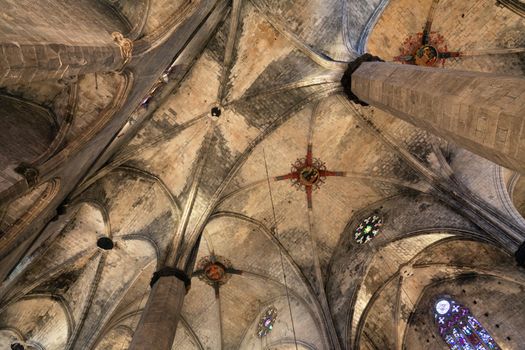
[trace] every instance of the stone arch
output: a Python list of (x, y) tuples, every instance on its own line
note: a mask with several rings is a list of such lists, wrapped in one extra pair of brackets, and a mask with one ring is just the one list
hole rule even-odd
[(65, 162), (69, 160), (81, 150), (98, 134), (104, 129), (114, 116), (114, 114), (124, 105), (133, 85), (133, 76), (130, 71), (126, 70), (122, 73), (109, 72), (102, 74), (85, 74), (77, 81), (76, 95), (77, 95), (74, 108), (75, 111), (68, 129), (67, 135), (64, 135), (64, 147), (57, 152), (47, 161), (39, 166), (38, 170), (43, 176), (51, 172)]
[(317, 348), (311, 344), (308, 343), (303, 341), (298, 341), (296, 342), (292, 340), (284, 340), (282, 341), (281, 341), (269, 344), (264, 347), (264, 350), (317, 350)]
[(133, 330), (127, 326), (123, 325), (119, 325), (109, 331), (96, 346), (94, 349), (96, 350), (115, 349), (121, 349), (128, 348), (131, 342), (133, 334)]
[(68, 338), (71, 331), (67, 313), (67, 308), (60, 299), (53, 298), (49, 296), (27, 296), (2, 310), (0, 317), (0, 329), (5, 330), (17, 330), (18, 339), (23, 341), (35, 349), (58, 350), (64, 349)]
[(525, 177), (515, 174), (510, 180), (509, 194), (515, 209), (516, 209), (523, 219), (525, 217)]
[(18, 198), (5, 206), (3, 212), (0, 212), (0, 232), (7, 232), (25, 213), (31, 209), (31, 206), (38, 202), (38, 200), (44, 196), (49, 187), (49, 183), (44, 183), (37, 186), (28, 192), (24, 195)]
[[(91, 199), (84, 202), (74, 203), (64, 217), (66, 223), (53, 228), (59, 232), (53, 233), (56, 237), (51, 245), (31, 257), (29, 268), (19, 268), (24, 271), (13, 277), (19, 283), (9, 293), (5, 299), (9, 301), (9, 305), (14, 305), (24, 299), (23, 294), (32, 295), (36, 293), (54, 290), (56, 285), (63, 289), (61, 296), (71, 305), (71, 335), (68, 339), (68, 345), (77, 348), (91, 348), (91, 344), (108, 322), (121, 303), (128, 306), (127, 295), (135, 293), (129, 289), (138, 290), (142, 296), (157, 263), (156, 251), (150, 242), (130, 237), (114, 237), (109, 231), (108, 216), (105, 211), (105, 206)], [(97, 245), (99, 237), (112, 237), (115, 246), (107, 250)], [(85, 287), (96, 284), (97, 288)], [(57, 295), (53, 299), (61, 299)]]
[(151, 6), (151, 0), (144, 0), (129, 2), (131, 1), (117, 0), (107, 0), (109, 4), (119, 16), (126, 25), (127, 27), (127, 32), (122, 34), (132, 40), (136, 40), (143, 34)]
[(521, 185), (516, 193), (518, 198), (515, 198), (515, 190), (519, 182), (524, 183), (523, 179), (520, 181), (520, 174), (509, 169), (498, 166), (494, 166), (493, 174), (493, 178), (496, 185), (497, 195), (504, 209), (510, 217), (514, 220), (516, 224), (525, 227), (525, 185)]
[[(298, 264), (270, 229), (261, 221), (233, 212), (215, 212), (208, 221), (201, 246), (209, 246), (209, 240), (215, 231), (220, 235), (224, 235), (224, 239), (216, 241), (228, 242), (230, 240), (237, 240), (247, 242), (243, 247), (243, 255), (248, 253), (253, 256), (266, 252), (265, 259), (258, 259), (258, 264), (254, 261), (248, 270), (244, 270), (243, 275), (240, 279), (248, 278), (271, 285), (276, 283), (276, 279), (280, 281), (281, 275), (272, 275), (261, 274), (260, 271), (264, 271), (264, 266), (273, 260), (271, 256), (275, 254), (276, 259), (281, 253), (284, 260), (285, 269), (291, 269), (287, 274), (287, 287), (289, 293), (305, 304), (309, 303), (311, 317), (324, 325), (320, 327), (325, 344), (330, 344), (329, 331), (324, 323), (324, 317), (322, 307), (316, 296), (313, 288)], [(232, 251), (225, 250), (223, 245), (213, 244), (213, 250), (228, 257), (235, 256)], [(248, 240), (233, 236), (228, 237), (228, 231), (241, 235), (248, 233)], [(233, 260), (234, 266), (241, 255), (239, 253)], [(223, 228), (233, 227), (229, 225), (235, 225), (236, 231)], [(284, 288), (283, 284), (277, 283), (278, 288)], [(236, 268), (244, 268), (237, 264)], [(272, 252), (270, 254), (269, 246)]]
[[(380, 216), (383, 222), (383, 226), (380, 233), (372, 240), (368, 244), (360, 245), (364, 248), (370, 246), (375, 249), (381, 248), (395, 241), (412, 236), (417, 235), (447, 231), (452, 231), (457, 235), (496, 242), (485, 235), (479, 233), (476, 227), (470, 224), (468, 220), (458, 213), (452, 210), (438, 201), (431, 195), (423, 193), (416, 194), (406, 193), (389, 197), (380, 200), (355, 212), (345, 226), (343, 236), (346, 237), (353, 237), (354, 230), (365, 218), (375, 215)], [(438, 215), (435, 219), (433, 225), (435, 227), (430, 228), (426, 216), (421, 214), (422, 210), (432, 210)], [(351, 238), (349, 245), (355, 248), (360, 246)], [(400, 211), (398, 207), (404, 207), (405, 203), (408, 208)], [(343, 240), (339, 243), (345, 243)]]
[[(242, 349), (255, 347), (259, 344), (263, 345), (265, 349), (289, 349), (288, 345), (295, 348), (295, 341), (301, 349), (311, 349), (322, 348), (327, 345), (323, 336), (323, 332), (318, 325), (318, 321), (308, 305), (295, 296), (290, 296), (290, 306), (285, 295), (281, 295), (261, 303), (258, 314), (245, 331), (242, 341), (238, 347)], [(266, 336), (262, 338), (258, 338), (256, 334), (257, 325), (262, 315), (268, 307), (274, 307), (278, 313), (273, 330)], [(295, 340), (291, 324), (289, 308), (291, 305), (294, 320)]]
[(425, 287), (419, 298), (409, 319), (409, 324), (403, 336), (403, 345), (408, 348), (415, 348), (423, 346), (429, 350), (442, 349), (445, 343), (440, 338), (437, 328), (433, 322), (433, 316), (429, 311), (432, 307), (432, 302), (441, 293), (445, 293), (468, 308), (476, 318), (502, 348), (518, 348), (525, 341), (525, 337), (522, 332), (525, 320), (521, 312), (513, 312), (523, 309), (523, 302), (521, 297), (524, 287), (522, 283), (513, 282), (493, 275), (478, 274), (469, 276), (460, 275), (433, 283)]
[[(459, 279), (472, 281), (481, 278), (496, 278), (500, 280), (499, 284), (515, 284), (514, 293), (519, 294), (525, 281), (523, 272), (515, 268), (512, 258), (494, 244), (481, 242), (471, 237), (467, 238), (450, 236), (450, 231), (447, 236), (428, 244), (406, 259), (394, 263), (388, 262), (378, 265), (370, 276), (363, 279), (362, 285), (369, 296), (360, 308), (357, 301), (352, 308), (364, 310), (353, 321), (351, 326), (355, 337), (354, 341), (347, 337), (348, 344), (356, 348), (371, 346), (402, 349), (405, 343), (405, 335), (412, 316), (423, 312), (417, 311), (419, 300), (428, 286), (442, 286), (450, 280)], [(404, 250), (415, 242), (394, 249), (390, 254), (404, 255)], [(482, 290), (483, 283), (473, 283), (478, 286), (470, 289), (475, 293)], [(378, 267), (386, 271), (383, 278), (377, 278)], [(402, 244), (407, 239), (396, 241)], [(383, 260), (387, 255), (382, 253)], [(429, 235), (421, 235), (422, 238)]]
[(4, 293), (2, 296), (3, 304), (11, 304), (32, 293), (33, 289), (37, 288), (40, 284), (53, 279), (67, 271), (73, 265), (80, 261), (85, 262), (96, 249), (97, 238), (105, 234), (106, 227), (103, 213), (99, 207), (90, 202), (76, 202), (70, 206), (65, 214), (60, 217), (56, 225), (49, 225), (42, 235), (55, 238), (49, 244), (45, 244), (19, 262), (5, 281)]
[[(107, 223), (111, 222), (111, 239), (127, 241), (135, 240), (144, 242), (151, 246), (156, 252), (156, 257), (159, 264), (163, 261), (171, 241), (168, 231), (173, 230), (180, 217), (180, 208), (176, 199), (166, 186), (159, 178), (148, 173), (132, 167), (118, 167), (97, 180), (76, 197), (80, 201), (86, 201), (92, 203), (98, 203), (104, 206), (106, 211)], [(143, 215), (146, 209), (153, 216)], [(133, 225), (131, 229), (128, 225)]]
[[(35, 104), (19, 99), (11, 98), (19, 104), (24, 103), (36, 110), (41, 114), (45, 112), (53, 122), (53, 137), (49, 137), (45, 148), (37, 155), (33, 157), (22, 157), (18, 162), (3, 160), (0, 164), (8, 164), (4, 170), (0, 169), (0, 200), (8, 201), (18, 197), (30, 188), (48, 179), (51, 174), (65, 162), (70, 160), (80, 151), (98, 134), (105, 128), (114, 115), (123, 105), (133, 85), (133, 77), (130, 71), (125, 71), (121, 74), (112, 72), (97, 74), (84, 74), (80, 79), (74, 81), (68, 91), (66, 111), (56, 112), (60, 114), (67, 114), (57, 120), (56, 116), (48, 110)], [(32, 149), (26, 146), (32, 143), (18, 136), (19, 141), (7, 140), (11, 147), (16, 146), (20, 151), (26, 153)], [(29, 128), (17, 119), (12, 124), (19, 128)], [(0, 161), (4, 152), (0, 140)], [(0, 206), (0, 217), (2, 211)], [(28, 114), (28, 118), (33, 116)]]
[(25, 237), (20, 237), (20, 235), (35, 218), (42, 213), (55, 198), (60, 190), (60, 179), (56, 178), (42, 184), (8, 205), (3, 215), (0, 215), (0, 235), (3, 239), (0, 245), (0, 252), (9, 247), (18, 240), (23, 241)]
[[(424, 233), (420, 232), (418, 234), (408, 235), (408, 237), (398, 239), (393, 241), (378, 249), (376, 253), (364, 262), (365, 267), (360, 272), (362, 277), (359, 278), (361, 287), (354, 291), (352, 306), (350, 307), (346, 322), (346, 338), (359, 337), (359, 329), (362, 328), (362, 317), (368, 313), (369, 305), (375, 302), (376, 296), (372, 291), (376, 291), (392, 280), (391, 274), (395, 272), (398, 267), (407, 263), (427, 248), (443, 240), (454, 239), (453, 234), (441, 232), (428, 232)], [(377, 278), (372, 281), (368, 281), (368, 277), (373, 274), (379, 272)], [(402, 249), (403, 245), (411, 247), (407, 249)], [(390, 261), (386, 260), (389, 256), (393, 257)], [(393, 266), (387, 269), (386, 266)]]
[(4, 95), (0, 95), (0, 127), (3, 132), (0, 142), (0, 192), (4, 191), (22, 179), (26, 168), (39, 159), (42, 155), (47, 153), (57, 135), (60, 128), (56, 119), (51, 111), (38, 105), (19, 98)]
[[(410, 2), (400, 2), (384, 0), (375, 0), (369, 2), (379, 4), (382, 9), (379, 18), (372, 22), (373, 28), (365, 28), (363, 39), (367, 38), (367, 51), (375, 55), (379, 54), (381, 58), (388, 61), (399, 55), (405, 54), (399, 47), (406, 47), (413, 43), (418, 44), (417, 34), (425, 27), (428, 19), (432, 23), (430, 30), (441, 36), (439, 40), (444, 40), (450, 49), (451, 42), (455, 42), (456, 47), (467, 47), (477, 53), (470, 56), (466, 53), (456, 61), (446, 60), (445, 67), (473, 71), (498, 72), (511, 75), (523, 74), (519, 56), (523, 46), (523, 41), (514, 39), (520, 37), (522, 17), (516, 15), (499, 7), (503, 1), (488, 2), (482, 7), (477, 7), (471, 3), (461, 3), (447, 4), (430, 0), (420, 0), (417, 6), (410, 6)], [(459, 18), (464, 25), (470, 28), (473, 34), (485, 26), (490, 26), (494, 35), (491, 41), (484, 40), (479, 36), (458, 34), (456, 26), (450, 25), (452, 18)], [(391, 30), (390, 23), (397, 23), (396, 31)], [(478, 21), (479, 16), (483, 16), (484, 21)], [(481, 54), (488, 51), (492, 53), (488, 55)], [(522, 0), (509, 0), (516, 3)], [(504, 19), (499, 15), (505, 13)]]
[(134, 45), (137, 52), (142, 52), (152, 47), (158, 46), (168, 35), (173, 29), (177, 27), (193, 13), (201, 5), (201, 1), (180, 0), (172, 1), (149, 1), (148, 4), (147, 18), (143, 25), (141, 35)]

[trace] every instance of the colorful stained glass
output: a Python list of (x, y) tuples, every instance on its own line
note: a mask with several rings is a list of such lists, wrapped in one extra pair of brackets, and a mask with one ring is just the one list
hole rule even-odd
[(379, 234), (382, 224), (382, 220), (378, 215), (373, 215), (363, 220), (360, 224), (359, 224), (355, 230), (354, 234), (354, 238), (358, 244), (362, 244), (366, 243)]
[(490, 335), (473, 315), (471, 315), (470, 310), (449, 297), (439, 297), (434, 306), (434, 318), (440, 334), (451, 350), (500, 350), (500, 348)]
[(257, 335), (258, 337), (262, 337), (266, 336), (273, 330), (274, 324), (277, 318), (277, 310), (273, 307), (271, 307), (266, 310), (264, 314), (262, 315), (257, 327)]

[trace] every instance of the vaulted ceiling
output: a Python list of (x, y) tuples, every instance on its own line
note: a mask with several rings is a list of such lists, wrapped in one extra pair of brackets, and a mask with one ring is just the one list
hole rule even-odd
[[(344, 348), (422, 348), (433, 330), (425, 321), (425, 310), (436, 293), (467, 293), (488, 299), (492, 285), (507, 284), (500, 295), (517, 300), (525, 284), (522, 272), (515, 269), (510, 258), (475, 224), (434, 195), (434, 179), (454, 177), (499, 213), (525, 227), (525, 222), (516, 212), (505, 189), (505, 176), (500, 168), (381, 111), (352, 104), (341, 93), (340, 79), (348, 62), (365, 49), (387, 60), (393, 60), (404, 41), (422, 30), (432, 1), (255, 0), (232, 0), (231, 9), (176, 90), (165, 99), (127, 144), (119, 149), (103, 167), (77, 189), (66, 214), (47, 227), (55, 237), (17, 267), (5, 288), (0, 320), (0, 349), (17, 337), (48, 349), (120, 349), (128, 346), (148, 296), (150, 276), (174, 249), (187, 258), (202, 232), (196, 261), (211, 256), (226, 259), (237, 272), (218, 289), (195, 277), (185, 301), (174, 349), (321, 349)], [(450, 50), (468, 51), (523, 47), (524, 19), (488, 0), (473, 3), (440, 0), (433, 25)], [(445, 63), (446, 68), (518, 74), (525, 72), (523, 52), (460, 58)], [(316, 163), (335, 173), (316, 183), (310, 198), (306, 187), (282, 177), (294, 171), (293, 163), (307, 160), (309, 149)], [(366, 245), (358, 245), (352, 237), (360, 221), (373, 214), (383, 218), (382, 233)], [(261, 339), (256, 336), (256, 327), (263, 312), (272, 305), (279, 311), (273, 332)], [(167, 21), (163, 8), (152, 7), (143, 33), (153, 36), (155, 23)], [(511, 341), (495, 337), (512, 347), (525, 341), (513, 327)], [(101, 237), (111, 238), (116, 246), (108, 251), (96, 246)], [(489, 279), (487, 290), (476, 292), (475, 280)], [(174, 1), (170, 7), (186, 9), (185, 1)], [(514, 199), (523, 197), (521, 185), (517, 185)], [(515, 315), (515, 324), (525, 324), (522, 315)], [(108, 91), (117, 87), (104, 77)], [(210, 112), (216, 106), (221, 112), (218, 118)], [(501, 302), (487, 303), (492, 308), (501, 308)], [(443, 343), (435, 342), (433, 349), (444, 349)], [(483, 260), (471, 258), (484, 251)]]

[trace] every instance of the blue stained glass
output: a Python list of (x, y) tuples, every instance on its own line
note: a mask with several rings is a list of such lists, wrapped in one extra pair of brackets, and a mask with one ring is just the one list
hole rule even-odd
[(450, 335), (446, 335), (445, 338), (446, 343), (448, 344), (450, 349), (453, 350), (461, 350), (460, 346), (456, 343), (455, 338)]
[(463, 326), (462, 330), (465, 335), (467, 335), (467, 337), (473, 334), (471, 330), (468, 326)]
[(460, 332), (457, 328), (453, 328), (452, 331), (452, 332), (454, 336), (457, 340), (463, 350), (474, 350), (474, 349), (469, 343), (465, 337), (462, 332)]
[(434, 309), (434, 317), (439, 333), (451, 350), (501, 350), (494, 340), (475, 317), (471, 315), (470, 310), (448, 297), (440, 297), (436, 303)]
[(488, 348), (492, 350), (500, 349), (499, 347), (494, 340), (475, 318), (472, 316), (468, 316), (468, 319), (467, 317), (469, 323), (472, 327), (481, 340), (488, 346)]

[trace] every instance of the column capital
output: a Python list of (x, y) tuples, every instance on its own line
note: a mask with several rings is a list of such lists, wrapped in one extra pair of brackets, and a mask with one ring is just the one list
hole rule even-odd
[(348, 67), (343, 76), (341, 80), (342, 86), (343, 84), (344, 91), (348, 98), (353, 102), (359, 104), (363, 106), (367, 106), (370, 105), (361, 100), (353, 93), (351, 89), (352, 75), (363, 63), (368, 62), (385, 62), (380, 57), (372, 55), (369, 53), (365, 53), (357, 58), (353, 61), (348, 64)]
[(191, 286), (191, 279), (186, 273), (186, 272), (177, 268), (167, 266), (162, 268), (154, 273), (150, 282), (150, 287), (153, 287), (158, 281), (161, 277), (166, 277), (170, 276), (174, 277), (178, 279), (184, 283), (186, 290), (186, 294), (190, 290)]
[(29, 164), (23, 163), (22, 163), (14, 169), (15, 171), (24, 177), (26, 181), (29, 188), (36, 186), (39, 181), (39, 173), (38, 169), (34, 167)]
[(120, 70), (122, 70), (126, 65), (128, 63), (131, 61), (133, 48), (133, 41), (127, 38), (125, 38), (123, 34), (119, 32), (114, 32), (113, 31), (112, 36), (116, 44), (119, 46), (121, 55), (123, 60), (122, 66)]

